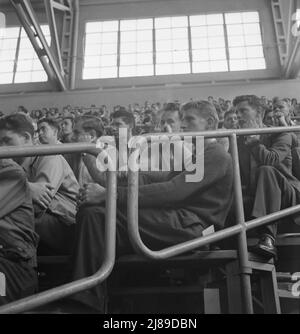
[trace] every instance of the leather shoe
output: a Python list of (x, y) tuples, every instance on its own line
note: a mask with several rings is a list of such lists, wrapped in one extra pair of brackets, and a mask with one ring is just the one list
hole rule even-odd
[(262, 236), (258, 242), (251, 250), (254, 253), (270, 259), (271, 258), (277, 258), (277, 251), (275, 245), (275, 241), (272, 237), (265, 235), (263, 236)]

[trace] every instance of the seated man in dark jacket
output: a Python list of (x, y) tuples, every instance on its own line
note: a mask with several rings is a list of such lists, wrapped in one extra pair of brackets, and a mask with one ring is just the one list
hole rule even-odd
[[(292, 156), (291, 152), (294, 142), (292, 133), (283, 133), (259, 136), (255, 135), (238, 138), (241, 176), (244, 196), (249, 199), (244, 211), (248, 219), (261, 217), (298, 204), (300, 200), (300, 182), (292, 175)], [(250, 95), (251, 96), (239, 96), (233, 101), (236, 108), (241, 128), (259, 128), (264, 127), (263, 122), (263, 107), (258, 97)], [(277, 231), (276, 224), (272, 224), (263, 228), (259, 229), (260, 240), (253, 250), (268, 257), (276, 255), (276, 249), (274, 245)], [(276, 125), (281, 126), (287, 125), (285, 123), (279, 124)], [(280, 122), (285, 122), (283, 118)]]
[(34, 218), (32, 202), (29, 188), (24, 170), (11, 160), (0, 160), (0, 271), (2, 282), (0, 282), (0, 287), (6, 285), (5, 291), (0, 291), (0, 306), (35, 293), (37, 289), (37, 274), (34, 268), (36, 267), (36, 250), (38, 238), (34, 230)]
[[(144, 178), (144, 182), (139, 187), (139, 222), (141, 237), (147, 246), (156, 250), (201, 237), (204, 230), (213, 225), (218, 229), (223, 228), (225, 220), (231, 205), (233, 180), (232, 161), (230, 156), (216, 140), (207, 139), (202, 152), (198, 152), (202, 160), (204, 152), (204, 178), (198, 182), (187, 182), (186, 177), (191, 176), (191, 172), (184, 171), (175, 173), (166, 173), (164, 179), (159, 176), (154, 180), (152, 172), (149, 179)], [(77, 280), (94, 274), (100, 267), (103, 261), (105, 237), (104, 228), (105, 210), (103, 206), (106, 190), (99, 185), (94, 184), (87, 186), (81, 197), (81, 208), (77, 216), (76, 244), (75, 244), (72, 264), (73, 268), (72, 279)], [(204, 101), (189, 103), (183, 107), (183, 117), (182, 126), (185, 131), (196, 131), (215, 130), (218, 126), (218, 117), (214, 106)], [(126, 212), (127, 192), (127, 187), (118, 187), (117, 237), (117, 255), (134, 253), (128, 237)], [(103, 310), (103, 287), (99, 287), (75, 295), (71, 298), (100, 311)]]

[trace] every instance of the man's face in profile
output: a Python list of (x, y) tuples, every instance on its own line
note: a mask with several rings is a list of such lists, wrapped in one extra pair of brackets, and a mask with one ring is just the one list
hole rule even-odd
[(181, 131), (181, 121), (179, 111), (165, 111), (162, 116), (161, 121), (161, 130), (164, 132), (168, 132), (168, 129), (170, 129), (172, 133), (177, 133)]
[(238, 129), (239, 125), (237, 114), (233, 112), (234, 113), (231, 113), (227, 114), (224, 120), (224, 128), (229, 129)]
[(248, 103), (248, 101), (241, 101), (236, 107), (236, 111), (239, 123), (240, 128), (256, 128), (260, 127), (259, 120), (259, 114), (257, 110)]
[(199, 132), (207, 130), (208, 124), (207, 120), (201, 116), (198, 110), (192, 108), (187, 110), (183, 112), (183, 118), (181, 123), (181, 127), (184, 132)]
[[(27, 134), (22, 135), (12, 131), (3, 129), (4, 130), (0, 130), (0, 147), (13, 146), (21, 146), (32, 145), (32, 139), (30, 135), (30, 134), (25, 133)], [(22, 164), (25, 159), (24, 157), (19, 157), (21, 158), (14, 158), (13, 160), (17, 162), (18, 164)]]

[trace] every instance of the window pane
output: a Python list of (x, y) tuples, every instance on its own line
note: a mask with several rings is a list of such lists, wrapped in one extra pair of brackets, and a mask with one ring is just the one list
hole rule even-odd
[(257, 22), (255, 23), (259, 22), (259, 16), (258, 12), (246, 12), (242, 13), (242, 18), (244, 23), (252, 23)]
[(152, 30), (139, 30), (141, 31), (137, 31), (137, 40), (141, 42), (144, 41), (152, 41), (153, 39), (153, 35)]
[(244, 36), (242, 35), (238, 36), (228, 36), (228, 43), (229, 47), (244, 46), (245, 44)]
[(205, 73), (210, 72), (210, 63), (208, 62), (194, 62), (193, 65), (193, 73)]
[(137, 47), (136, 43), (122, 43), (121, 46), (121, 53), (136, 53)]
[(165, 17), (163, 18), (156, 18), (155, 21), (155, 27), (156, 29), (165, 28), (171, 28), (172, 24), (171, 26), (171, 18), (169, 17)]
[(247, 64), (247, 60), (245, 59), (242, 59), (238, 60), (230, 60), (230, 70), (232, 71), (236, 71), (247, 70), (248, 68)]
[(263, 58), (264, 56), (263, 52), (263, 48), (260, 46), (251, 46), (246, 48), (247, 56), (249, 58)]
[(150, 76), (154, 75), (154, 69), (153, 65), (145, 65), (143, 66), (137, 66), (137, 76)]
[(100, 68), (84, 68), (83, 73), (83, 79), (95, 79), (100, 78)]
[(249, 70), (253, 70), (266, 69), (266, 63), (264, 58), (258, 58), (254, 59), (248, 59), (248, 68)]
[(105, 56), (101, 56), (100, 62), (102, 67), (109, 67), (116, 66), (117, 64), (117, 55), (109, 55)]
[(120, 77), (131, 77), (136, 76), (136, 66), (121, 66), (120, 69)]
[(100, 22), (90, 22), (86, 24), (86, 33), (91, 33), (102, 32), (102, 23)]
[(121, 43), (126, 42), (136, 42), (136, 32), (134, 31), (131, 31), (127, 32), (122, 32), (121, 35)]
[(245, 40), (245, 44), (249, 46), (254, 45), (260, 45), (262, 44), (262, 40), (260, 35), (245, 35), (244, 38)]
[(217, 48), (219, 49), (211, 49), (209, 50), (210, 60), (219, 60), (226, 59), (226, 53), (225, 49), (221, 49)]
[(223, 21), (223, 15), (221, 14), (213, 14), (211, 15), (207, 15), (207, 25), (212, 25), (221, 24), (225, 23)]
[(209, 60), (209, 51), (208, 49), (205, 49), (201, 50), (193, 51), (193, 60), (194, 62), (207, 61)]
[(180, 39), (181, 40), (173, 40), (173, 50), (188, 50), (189, 47), (188, 40), (184, 40)]
[(227, 25), (227, 32), (229, 36), (233, 36), (240, 35), (243, 33), (243, 25), (241, 24), (235, 24), (233, 25)]
[(183, 16), (181, 17), (172, 17), (172, 27), (187, 27), (188, 25), (188, 18), (187, 16)]
[(221, 60), (223, 61), (212, 61), (210, 62), (210, 66), (211, 72), (221, 72), (228, 71), (228, 65), (226, 60)]
[(207, 27), (205, 26), (201, 26), (203, 27), (192, 27), (191, 30), (192, 39), (202, 37), (207, 37), (208, 32), (207, 31)]
[(15, 83), (24, 83), (33, 81), (31, 79), (31, 72), (19, 72), (17, 73), (16, 74), (15, 79)]
[(158, 52), (156, 55), (156, 63), (160, 64), (161, 63), (171, 63), (173, 59), (172, 54), (172, 52)]
[(244, 24), (244, 34), (249, 35), (260, 35), (261, 33), (259, 24), (255, 23), (252, 23), (248, 24)]
[(209, 48), (221, 48), (225, 47), (225, 42), (224, 37), (210, 37), (208, 41)]
[(152, 53), (139, 53), (141, 54), (137, 54), (137, 64), (141, 65), (144, 64), (153, 64), (153, 57)]
[(103, 46), (102, 44), (101, 50), (101, 54), (105, 55), (112, 54), (116, 54), (117, 52), (117, 44), (104, 44)]
[(0, 50), (0, 61), (3, 61), (14, 60), (16, 52), (16, 50), (12, 49), (10, 50)]
[(2, 61), (4, 62), (0, 62), (0, 73), (14, 72), (13, 71), (14, 65), (14, 61)]
[(100, 77), (101, 79), (110, 78), (116, 78), (117, 76), (117, 71), (118, 73), (117, 67), (103, 67), (102, 69), (101, 67), (100, 73)]
[(208, 49), (209, 47), (208, 42), (208, 38), (199, 38), (195, 39), (192, 39), (192, 48), (195, 49)]
[(136, 64), (136, 53), (132, 54), (129, 54), (121, 55), (121, 59), (120, 62), (121, 66), (132, 65)]
[(173, 62), (176, 63), (189, 62), (189, 52), (187, 51), (175, 51), (173, 54)]
[(141, 19), (137, 20), (137, 29), (140, 30), (153, 29), (153, 19)]
[(102, 23), (102, 26), (103, 32), (109, 32), (118, 31), (118, 27), (119, 25), (118, 21), (106, 21)]
[(103, 33), (102, 36), (102, 43), (107, 43), (112, 44), (117, 43), (117, 39), (118, 37), (117, 32), (114, 32), (110, 33)]
[(159, 29), (157, 30), (156, 31), (156, 40), (168, 40), (172, 38), (172, 30), (170, 29)]
[(43, 82), (48, 80), (48, 78), (46, 72), (42, 71), (36, 71), (32, 72), (31, 82)]
[(137, 52), (152, 52), (153, 50), (153, 45), (152, 41), (148, 42), (139, 42), (137, 45)]
[(243, 21), (242, 13), (227, 13), (226, 15), (225, 13), (225, 18), (226, 24), (233, 24), (242, 23)]
[(159, 75), (164, 75), (173, 74), (173, 68), (172, 64), (160, 64), (156, 65), (156, 74)]
[(176, 29), (172, 29), (172, 38), (175, 39), (186, 39), (188, 38), (187, 33), (188, 33), (186, 28), (174, 28)]
[(93, 33), (95, 34), (90, 34), (86, 36), (86, 44), (88, 45), (100, 43), (102, 39), (102, 35), (100, 32), (99, 34)]
[(120, 30), (123, 31), (132, 31), (136, 30), (137, 22), (136, 20), (121, 20), (120, 25)]
[(211, 37), (219, 36), (223, 36), (224, 34), (223, 26), (221, 25), (211, 25), (213, 26), (208, 26), (208, 31), (207, 29), (208, 35), (209, 36), (213, 36)]
[(204, 15), (192, 15), (194, 16), (190, 16), (190, 25), (193, 26), (201, 26), (206, 25), (206, 16)]
[(28, 72), (32, 71), (33, 67), (33, 61), (31, 60), (21, 60), (23, 61), (19, 61), (17, 66), (17, 70), (21, 72), (25, 72), (29, 71)]
[(9, 84), (13, 83), (13, 73), (1, 73), (0, 78), (0, 84)]
[[(90, 22), (86, 23), (86, 35), (85, 58), (83, 76), (89, 78), (96, 76), (100, 78), (117, 76), (126, 77), (154, 75), (154, 66), (156, 75), (182, 74), (191, 72), (191, 65), (194, 73), (233, 71), (256, 69), (261, 69), (266, 67), (263, 50), (259, 14), (256, 10), (251, 12), (219, 13), (214, 14), (138, 19), (125, 19), (118, 21)], [(191, 35), (191, 46), (189, 42), (188, 27), (190, 23)], [(87, 71), (95, 68), (99, 70), (97, 74)], [(190, 52), (192, 52), (193, 65), (190, 62)], [(120, 29), (120, 42), (118, 38), (118, 29)], [(118, 56), (120, 61), (120, 67), (118, 72)], [(153, 46), (155, 46), (156, 54), (153, 54)], [(120, 45), (119, 56), (118, 53), (118, 41)], [(34, 69), (38, 66), (35, 62)], [(224, 28), (226, 23), (226, 35)], [(0, 60), (4, 58), (0, 54)], [(152, 65), (155, 59), (156, 65)]]
[(0, 49), (7, 50), (12, 49), (16, 49), (17, 43), (18, 40), (16, 39), (3, 39), (1, 45), (2, 43), (2, 48)]
[(156, 43), (156, 47), (157, 51), (167, 51), (172, 49), (172, 41), (170, 40), (166, 40), (164, 41), (157, 41)]
[(99, 44), (87, 44), (85, 47), (85, 54), (86, 56), (93, 55), (100, 55), (101, 53), (101, 45)]
[(173, 65), (173, 74), (181, 74), (190, 73), (190, 64), (188, 63), (177, 63)]
[(240, 47), (236, 47), (238, 48), (229, 48), (229, 52), (231, 60), (232, 59), (239, 59), (246, 58), (246, 48)]
[(100, 65), (100, 56), (92, 56), (88, 57), (85, 57), (85, 67), (89, 68), (90, 67), (99, 67)]

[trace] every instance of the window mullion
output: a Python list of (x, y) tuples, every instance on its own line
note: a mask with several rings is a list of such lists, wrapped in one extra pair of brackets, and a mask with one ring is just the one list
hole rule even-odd
[(13, 72), (13, 79), (12, 83), (15, 83), (15, 79), (17, 70), (17, 66), (19, 59), (20, 51), (21, 37), (22, 27), (20, 27), (19, 31), (19, 35), (16, 48), (15, 58)]
[(188, 35), (189, 49), (189, 53), (190, 69), (190, 73), (193, 73), (193, 56), (192, 49), (193, 51), (192, 46), (192, 37), (190, 21), (190, 16), (188, 16)]
[(224, 12), (223, 15), (223, 21), (224, 31), (225, 47), (227, 62), (228, 67), (228, 71), (230, 71), (230, 58), (229, 45), (228, 34), (226, 20)]
[(119, 20), (118, 27), (118, 39), (117, 56), (117, 76), (119, 79), (120, 75), (120, 71), (121, 55), (121, 20)]
[(155, 18), (153, 18), (153, 24), (152, 35), (153, 51), (153, 62), (154, 72), (154, 76), (156, 76), (156, 37), (155, 22)]

